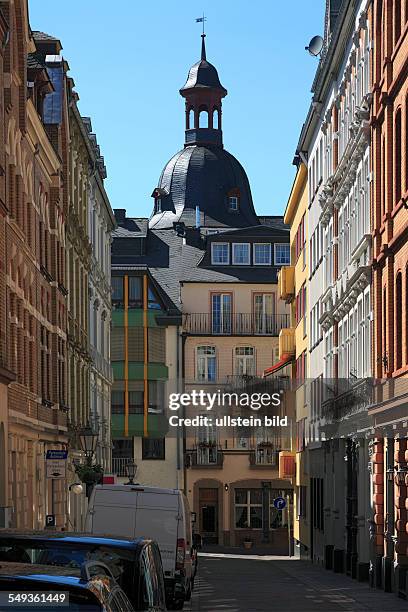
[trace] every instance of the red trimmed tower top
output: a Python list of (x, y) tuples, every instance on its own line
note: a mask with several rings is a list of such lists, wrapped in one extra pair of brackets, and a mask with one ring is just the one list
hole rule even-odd
[(190, 68), (187, 80), (180, 93), (186, 100), (186, 127), (185, 146), (196, 144), (217, 146), (222, 148), (222, 99), (227, 95), (227, 91), (220, 82), (216, 68), (206, 60), (205, 34), (202, 34), (201, 60)]

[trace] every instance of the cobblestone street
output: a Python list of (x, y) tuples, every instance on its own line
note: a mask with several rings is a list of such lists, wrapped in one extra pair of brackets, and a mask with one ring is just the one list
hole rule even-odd
[(335, 574), (305, 561), (291, 560), (284, 557), (250, 557), (205, 555), (200, 557), (195, 589), (192, 600), (183, 609), (187, 612), (221, 611), (232, 612), (259, 612), (275, 610), (279, 612), (313, 612), (321, 610), (328, 612), (342, 611), (357, 612), (361, 611), (380, 612), (407, 611), (407, 602), (391, 594), (372, 589), (365, 583), (359, 583), (343, 575)]

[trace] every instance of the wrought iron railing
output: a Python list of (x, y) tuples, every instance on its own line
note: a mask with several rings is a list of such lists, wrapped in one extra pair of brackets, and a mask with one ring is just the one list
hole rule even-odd
[(222, 467), (223, 463), (223, 454), (221, 448), (216, 446), (209, 443), (200, 443), (189, 452), (190, 458), (190, 463), (191, 467), (196, 467), (200, 466), (207, 467), (213, 466), (214, 467)]
[(289, 314), (283, 314), (228, 313), (186, 313), (183, 318), (184, 331), (189, 334), (200, 335), (233, 335), (250, 336), (254, 335), (277, 336), (281, 329), (289, 326)]
[(115, 474), (120, 477), (127, 477), (127, 475), (126, 466), (133, 461), (132, 457), (125, 457), (117, 458), (113, 457), (112, 460), (112, 473)]

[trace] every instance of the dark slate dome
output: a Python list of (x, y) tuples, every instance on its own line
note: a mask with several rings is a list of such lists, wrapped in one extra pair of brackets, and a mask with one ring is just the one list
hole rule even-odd
[(151, 228), (161, 229), (172, 228), (174, 222), (182, 222), (191, 227), (196, 225), (196, 208), (200, 210), (200, 225), (210, 227), (247, 227), (259, 224), (253, 205), (249, 182), (245, 171), (237, 159), (223, 149), (222, 128), (222, 100), (227, 94), (227, 90), (221, 85), (216, 68), (206, 60), (205, 34), (202, 34), (201, 60), (191, 67), (186, 83), (180, 92), (185, 100), (186, 126), (185, 135), (185, 148), (172, 157), (165, 167), (160, 177), (159, 183), (152, 195), (155, 199), (154, 212), (149, 224)]
[[(156, 229), (172, 228), (174, 222), (184, 222), (187, 226), (194, 227), (196, 220), (196, 206), (200, 211), (200, 225), (210, 227), (224, 226), (231, 227), (246, 227), (260, 224), (254, 209), (248, 178), (244, 169), (237, 159), (221, 147), (208, 147), (191, 145), (178, 152), (166, 165), (160, 177), (158, 187), (154, 193), (160, 200), (161, 211), (152, 216), (149, 226)], [(239, 194), (239, 204), (237, 212), (229, 209), (229, 197), (230, 193)]]

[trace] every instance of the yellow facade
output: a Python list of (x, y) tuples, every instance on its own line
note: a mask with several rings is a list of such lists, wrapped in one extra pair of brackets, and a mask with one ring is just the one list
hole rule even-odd
[(308, 344), (307, 333), (309, 328), (308, 305), (308, 296), (306, 291), (306, 298), (300, 314), (296, 316), (297, 302), (299, 307), (299, 301), (295, 298), (300, 295), (303, 286), (307, 288), (309, 273), (308, 212), (307, 168), (302, 162), (298, 167), (284, 216), (284, 222), (290, 226), (291, 265), (281, 269), (279, 280), (279, 296), (281, 300), (291, 304), (290, 310), (291, 314), (290, 330), (282, 330), (279, 340), (281, 359), (289, 354), (293, 354), (296, 362), (301, 359), (302, 354), (306, 355), (303, 374), (299, 375), (294, 364), (292, 371), (295, 378), (302, 376), (305, 380), (304, 384), (296, 388), (296, 423), (297, 427), (296, 446), (296, 477), (294, 481), (294, 500), (293, 535), (295, 543), (295, 554), (300, 554), (296, 547), (296, 543), (302, 541), (304, 545), (309, 546), (309, 528), (305, 514), (306, 496), (306, 488), (302, 490), (308, 483), (307, 465), (305, 454), (302, 450), (306, 428), (308, 409), (307, 402), (306, 385), (308, 361)]

